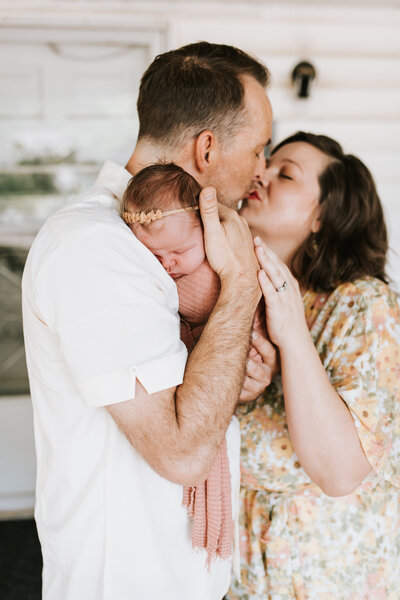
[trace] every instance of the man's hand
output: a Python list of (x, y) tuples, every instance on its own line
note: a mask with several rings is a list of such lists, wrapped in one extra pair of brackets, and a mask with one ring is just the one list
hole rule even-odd
[(260, 297), (257, 280), (258, 263), (255, 256), (251, 234), (246, 221), (233, 210), (218, 203), (215, 188), (210, 186), (202, 190), (199, 200), (200, 212), (204, 227), (204, 235), (205, 249), (208, 261), (212, 268), (221, 277), (221, 282), (226, 278), (231, 278), (238, 283), (243, 282), (244, 286), (249, 286)]
[(239, 403), (245, 403), (254, 401), (265, 389), (269, 385), (273, 378), (279, 371), (280, 367), (278, 354), (271, 342), (258, 333), (253, 332), (252, 339), (252, 343), (254, 347), (258, 352), (262, 358), (263, 362), (261, 363), (248, 359), (246, 370), (246, 375), (241, 394), (240, 393)]

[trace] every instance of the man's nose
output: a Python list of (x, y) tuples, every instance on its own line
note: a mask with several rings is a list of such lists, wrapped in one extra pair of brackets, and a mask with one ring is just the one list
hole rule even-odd
[(263, 172), (261, 177), (260, 178), (260, 182), (262, 186), (266, 188), (269, 186), (271, 178), (270, 175), (271, 175), (269, 170), (268, 167), (266, 167)]
[(264, 153), (261, 153), (259, 157), (257, 163), (255, 175), (255, 179), (257, 179), (257, 180), (261, 178), (266, 168), (266, 159)]
[(270, 173), (265, 161), (264, 159), (264, 167), (260, 172), (260, 173), (256, 178), (256, 183), (261, 186), (267, 188), (270, 182)]

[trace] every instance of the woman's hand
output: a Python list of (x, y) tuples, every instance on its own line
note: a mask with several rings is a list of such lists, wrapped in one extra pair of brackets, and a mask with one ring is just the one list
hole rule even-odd
[(330, 382), (320, 358), (314, 346), (306, 324), (302, 299), (298, 283), (288, 268), (260, 239), (255, 239), (256, 254), (262, 270), (258, 273), (260, 283), (265, 299), (267, 328), (272, 342), (278, 346), (280, 355), (283, 391), (288, 428), (292, 444), (301, 465), (313, 481), (328, 495), (339, 496), (348, 494), (355, 490), (365, 476), (371, 471), (371, 467), (362, 449), (355, 425), (349, 409)]
[(258, 352), (262, 359), (262, 363), (253, 360), (249, 357), (246, 368), (246, 375), (241, 394), (240, 393), (239, 403), (245, 403), (254, 401), (257, 397), (261, 395), (268, 386), (273, 378), (279, 371), (279, 360), (277, 352), (275, 348), (270, 341), (258, 333), (253, 332), (252, 339), (252, 343), (254, 347)]
[(271, 340), (280, 350), (289, 344), (293, 344), (297, 338), (310, 337), (305, 319), (303, 302), (298, 283), (291, 273), (289, 269), (260, 238), (256, 237), (254, 241), (256, 255), (261, 268), (258, 274), (259, 282), (265, 299), (267, 328)]

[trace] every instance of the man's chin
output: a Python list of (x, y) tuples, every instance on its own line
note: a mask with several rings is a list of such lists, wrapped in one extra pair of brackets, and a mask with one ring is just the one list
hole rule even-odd
[(246, 197), (239, 202), (239, 206), (238, 210), (239, 214), (240, 214), (248, 208), (248, 202)]
[(225, 206), (236, 211), (238, 211), (240, 207), (240, 205), (242, 201), (241, 199), (230, 199), (226, 197), (219, 198), (217, 194), (218, 199), (218, 203), (219, 202)]

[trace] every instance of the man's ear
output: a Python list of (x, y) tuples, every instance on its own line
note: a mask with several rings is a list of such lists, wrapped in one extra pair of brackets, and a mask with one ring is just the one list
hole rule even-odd
[(217, 141), (213, 132), (209, 130), (205, 130), (198, 135), (195, 141), (195, 156), (196, 168), (200, 173), (204, 173), (212, 167), (214, 166), (216, 156), (219, 150)]

